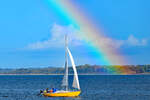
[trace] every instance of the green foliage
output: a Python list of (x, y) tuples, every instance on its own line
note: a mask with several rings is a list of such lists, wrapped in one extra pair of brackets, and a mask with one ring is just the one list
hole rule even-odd
[[(113, 75), (113, 71), (115, 75), (116, 70), (112, 68), (118, 68), (117, 73), (118, 74), (122, 74), (122, 72), (129, 72), (124, 74), (149, 74), (150, 72), (150, 65), (127, 65), (119, 66), (121, 65), (106, 66), (92, 65), (84, 64), (86, 65), (81, 65), (77, 66), (78, 75), (79, 74), (103, 74), (112, 73)], [(0, 69), (0, 74), (27, 74), (27, 75), (34, 74), (64, 74), (64, 68), (56, 67), (47, 67), (45, 68), (28, 68), (12, 69)], [(69, 74), (73, 74), (73, 70), (72, 67), (69, 67)]]

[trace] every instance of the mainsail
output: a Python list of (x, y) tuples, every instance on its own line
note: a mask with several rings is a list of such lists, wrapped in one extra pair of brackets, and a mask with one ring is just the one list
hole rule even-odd
[(69, 54), (69, 55), (72, 65), (74, 73), (74, 77), (72, 86), (75, 88), (79, 89), (80, 91), (80, 87), (78, 77), (76, 68), (73, 57), (68, 47), (67, 46), (67, 50)]

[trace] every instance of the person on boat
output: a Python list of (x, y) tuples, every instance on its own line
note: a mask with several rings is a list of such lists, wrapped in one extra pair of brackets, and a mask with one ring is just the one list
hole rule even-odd
[(47, 94), (49, 91), (48, 90), (50, 89), (46, 88), (46, 90)]
[(51, 88), (50, 93), (53, 93), (53, 90)]
[(56, 91), (56, 89), (54, 88), (52, 88), (52, 92), (55, 93)]

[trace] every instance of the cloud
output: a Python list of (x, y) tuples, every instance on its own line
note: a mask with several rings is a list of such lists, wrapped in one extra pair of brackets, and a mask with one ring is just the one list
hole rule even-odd
[(105, 47), (106, 46), (110, 48), (116, 48), (116, 49), (126, 46), (133, 46), (131, 47), (138, 46), (146, 46), (148, 43), (148, 39), (147, 38), (143, 38), (141, 39), (137, 38), (133, 35), (129, 35), (128, 38), (123, 40), (115, 39), (107, 37), (103, 38), (99, 41), (98, 40), (100, 46), (101, 44), (101, 47)]
[(78, 36), (79, 32), (80, 34), (79, 30), (76, 29), (73, 25), (63, 26), (56, 24), (54, 24), (51, 28), (50, 32), (51, 36), (50, 38), (49, 36), (49, 39), (42, 41), (38, 41), (34, 43), (29, 44), (24, 48), (29, 49), (34, 49), (32, 50), (37, 49), (43, 49), (53, 47), (60, 47), (64, 46), (65, 34), (67, 34), (69, 38), (69, 40), (68, 38), (69, 44), (77, 46), (78, 45), (82, 45), (82, 44), (81, 40), (82, 41), (81, 37)]
[(133, 35), (131, 35), (133, 34), (129, 35), (127, 39), (122, 40), (109, 38), (107, 37), (101, 39), (101, 41), (98, 41), (102, 48), (104, 46), (105, 47), (106, 46), (110, 48), (116, 48), (116, 49), (120, 48), (124, 46), (133, 46), (131, 47), (138, 46), (147, 46), (148, 42), (148, 39), (146, 38), (137, 38)]
[(146, 46), (147, 45), (147, 41), (148, 41), (146, 38), (140, 39), (137, 38), (132, 35), (131, 34), (128, 38), (128, 40), (126, 41), (128, 45), (135, 46)]
[[(38, 41), (34, 43), (28, 44), (25, 48), (30, 50), (43, 49), (55, 47), (64, 47), (64, 41), (65, 43), (64, 39), (66, 33), (67, 34), (69, 38), (69, 42), (70, 46), (77, 46), (82, 45), (84, 44), (84, 40), (82, 36), (81, 38), (81, 31), (76, 28), (72, 25), (64, 26), (56, 24), (53, 24), (53, 25), (50, 30), (50, 35), (51, 35), (47, 40), (39, 41)], [(99, 41), (97, 41), (100, 46), (101, 44), (101, 47), (106, 46), (112, 48), (119, 48), (123, 46), (146, 46), (147, 44), (147, 39), (143, 38), (144, 39), (139, 39), (132, 35), (128, 35), (130, 36), (125, 40), (122, 40), (114, 39), (107, 37), (103, 38)], [(80, 33), (80, 37), (79, 35)]]
[(112, 42), (114, 47), (119, 48), (123, 46), (133, 46), (131, 47), (136, 46), (146, 46), (148, 42), (148, 39), (144, 38), (140, 39), (135, 37), (135, 36), (131, 34), (131, 36), (130, 34), (126, 40), (113, 40), (113, 42)]

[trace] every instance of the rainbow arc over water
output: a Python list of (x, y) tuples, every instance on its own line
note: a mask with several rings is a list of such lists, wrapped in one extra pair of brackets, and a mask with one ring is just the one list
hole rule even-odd
[(122, 73), (127, 74), (128, 72), (130, 73), (128, 69), (123, 67), (118, 66), (126, 63), (124, 59), (116, 48), (113, 48), (112, 45), (109, 44), (110, 41), (112, 41), (110, 37), (106, 37), (101, 29), (94, 24), (91, 19), (86, 16), (85, 12), (82, 12), (81, 8), (76, 3), (75, 5), (73, 0), (48, 0), (48, 2), (47, 2), (49, 6), (54, 8), (56, 13), (58, 13), (60, 17), (64, 19), (64, 21), (65, 21), (74, 25), (82, 32), (79, 34), (90, 46), (90, 48), (93, 48), (98, 56), (100, 56), (100, 58), (103, 58), (107, 65), (119, 65), (117, 66), (110, 67), (110, 71), (111, 70), (109, 73), (121, 74)]

